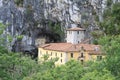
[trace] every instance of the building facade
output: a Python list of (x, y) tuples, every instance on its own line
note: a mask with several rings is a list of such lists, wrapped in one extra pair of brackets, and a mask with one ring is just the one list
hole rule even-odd
[(67, 29), (67, 39), (66, 37), (67, 41), (66, 39), (67, 43), (78, 44), (82, 42), (84, 40), (85, 36), (85, 30), (81, 28), (75, 27), (77, 28), (73, 28)]
[[(79, 44), (63, 43), (52, 43), (44, 45), (40, 47), (39, 46), (38, 58), (40, 61), (44, 61), (44, 60), (43, 56), (46, 55), (50, 56), (48, 58), (48, 60), (56, 58), (58, 58), (58, 61), (55, 62), (56, 65), (59, 65), (64, 64), (68, 61), (72, 59), (81, 61), (82, 62), (88, 61), (91, 60), (93, 61), (102, 59), (104, 56), (100, 51), (99, 45), (87, 44)], [(97, 51), (96, 49), (97, 47)]]
[(100, 46), (99, 45), (89, 44), (84, 44), (80, 43), (83, 39), (84, 41), (84, 36), (85, 30), (80, 28), (70, 28), (72, 29), (68, 29), (67, 32), (67, 42), (65, 43), (53, 43), (45, 44), (39, 47), (38, 48), (38, 60), (40, 61), (44, 61), (44, 56), (47, 55), (48, 55), (48, 60), (58, 58), (58, 61), (55, 62), (55, 65), (59, 65), (64, 64), (68, 61), (72, 59), (81, 61), (82, 62), (88, 61), (91, 60), (99, 60), (103, 58), (105, 56), (101, 53), (100, 48)]

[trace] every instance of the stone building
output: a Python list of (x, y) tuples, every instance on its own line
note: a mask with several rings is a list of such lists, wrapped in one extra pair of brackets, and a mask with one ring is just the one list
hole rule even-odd
[(81, 28), (76, 27), (74, 28), (67, 29), (67, 39), (66, 37), (67, 42), (65, 43), (53, 43), (45, 44), (39, 47), (38, 48), (38, 60), (40, 61), (44, 61), (44, 56), (46, 55), (48, 56), (48, 60), (51, 59), (58, 58), (58, 61), (55, 62), (55, 65), (59, 65), (64, 64), (68, 61), (72, 59), (81, 61), (82, 62), (88, 61), (91, 60), (100, 60), (104, 57), (106, 57), (101, 53), (100, 46), (100, 45), (89, 44), (85, 44), (81, 43), (82, 41), (83, 39), (84, 41), (84, 36), (85, 30)]

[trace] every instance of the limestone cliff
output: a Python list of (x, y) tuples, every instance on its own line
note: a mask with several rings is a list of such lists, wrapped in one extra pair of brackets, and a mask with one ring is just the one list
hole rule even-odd
[(44, 31), (41, 29), (45, 28), (46, 31), (47, 29), (49, 20), (55, 23), (59, 23), (58, 22), (61, 24), (61, 28), (64, 29), (71, 27), (79, 26), (80, 27), (84, 27), (87, 31), (86, 37), (90, 37), (90, 35), (89, 33), (96, 27), (97, 27), (94, 17), (97, 15), (99, 16), (97, 20), (102, 21), (102, 15), (106, 4), (106, 0), (0, 0), (0, 22), (3, 22), (4, 24), (8, 24), (6, 29), (7, 33), (12, 35), (14, 39), (14, 40), (12, 43), (12, 45), (16, 44), (16, 40), (17, 40), (15, 36), (18, 35), (23, 35), (23, 37), (22, 42), (23, 46), (28, 45), (35, 45), (35, 40), (40, 37), (41, 37), (40, 32)]

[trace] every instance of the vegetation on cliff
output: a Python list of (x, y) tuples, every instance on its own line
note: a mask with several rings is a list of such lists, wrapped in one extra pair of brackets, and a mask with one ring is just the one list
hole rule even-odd
[[(0, 24), (0, 76), (0, 80), (89, 80), (120, 80), (120, 39), (120, 23), (119, 25), (120, 19), (120, 6), (119, 8), (120, 3), (115, 3), (117, 4), (112, 4), (112, 6), (109, 10), (109, 7), (105, 12), (104, 17), (104, 21), (100, 23), (100, 28), (102, 32), (103, 30), (104, 35), (102, 36), (97, 36), (98, 40), (97, 39), (98, 44), (102, 45), (102, 49), (105, 54), (106, 54), (106, 58), (100, 61), (92, 62), (87, 62), (82, 65), (79, 61), (76, 61), (72, 60), (68, 62), (64, 65), (59, 66), (55, 67), (54, 62), (56, 61), (52, 60), (46, 61), (42, 63), (40, 63), (31, 59), (31, 58), (20, 53), (15, 53), (8, 50), (7, 50), (6, 46), (3, 46), (7, 43), (4, 43), (4, 38), (1, 34), (4, 33), (5, 26), (2, 24)], [(50, 28), (54, 28), (50, 30), (55, 30), (55, 33), (60, 33), (59, 29), (57, 32), (57, 29), (61, 28), (59, 27), (52, 27), (51, 23), (50, 26)], [(58, 24), (57, 26), (59, 26)], [(11, 39), (10, 40), (11, 42)]]
[[(120, 48), (119, 50), (120, 45), (118, 43), (120, 38), (116, 38), (112, 39), (108, 37), (107, 37), (100, 39), (99, 43), (104, 46), (103, 48), (106, 53), (107, 54), (108, 54), (107, 58), (101, 61), (91, 62), (84, 63), (82, 66), (81, 62), (72, 60), (68, 62), (64, 65), (55, 67), (54, 62), (54, 60), (51, 60), (43, 62), (44, 63), (37, 62), (33, 60), (27, 56), (23, 56), (22, 54), (18, 53), (14, 53), (9, 51), (2, 46), (0, 46), (0, 79), (5, 80), (84, 80), (88, 79), (95, 80), (99, 79), (100, 80), (114, 80), (118, 79), (119, 80), (119, 65), (120, 67), (119, 60), (119, 53), (118, 55)], [(109, 45), (109, 49), (108, 47)], [(110, 40), (112, 41), (109, 41)], [(104, 45), (105, 44), (107, 45)], [(116, 64), (117, 63), (119, 64)]]

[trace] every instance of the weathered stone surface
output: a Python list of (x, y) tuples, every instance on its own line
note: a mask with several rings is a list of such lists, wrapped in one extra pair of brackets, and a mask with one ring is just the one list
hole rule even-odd
[(46, 24), (47, 24), (46, 22), (50, 20), (54, 22), (58, 21), (62, 23), (61, 24), (62, 28), (74, 27), (82, 25), (83, 26), (87, 29), (86, 37), (90, 37), (89, 33), (96, 27), (94, 16), (93, 12), (97, 14), (99, 16), (99, 20), (102, 21), (102, 14), (105, 7), (105, 1), (107, 0), (24, 0), (23, 4), (20, 4), (23, 6), (16, 5), (14, 1), (15, 0), (0, 0), (0, 21), (1, 21), (5, 24), (9, 24), (6, 30), (7, 32), (13, 36), (14, 40), (11, 45), (16, 44), (14, 43), (18, 40), (14, 37), (17, 35), (24, 35), (22, 42), (25, 45), (35, 45), (35, 41), (40, 35), (38, 37), (38, 35), (41, 30), (41, 28), (47, 27)]

